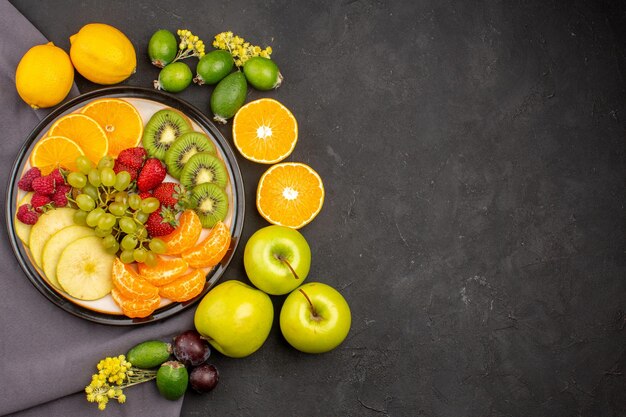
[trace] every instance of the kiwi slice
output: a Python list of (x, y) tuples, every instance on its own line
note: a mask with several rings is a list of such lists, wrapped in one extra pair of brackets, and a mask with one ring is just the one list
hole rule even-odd
[(195, 211), (199, 217), (204, 228), (212, 228), (218, 221), (222, 221), (226, 218), (228, 211), (228, 197), (223, 189), (215, 184), (209, 183), (203, 183), (193, 188), (191, 199)]
[(162, 109), (153, 114), (145, 127), (142, 139), (142, 143), (149, 157), (157, 158), (163, 161), (165, 157), (165, 154), (176, 138), (183, 134), (192, 130), (188, 120), (178, 112), (172, 109)]
[(216, 147), (206, 134), (198, 132), (188, 132), (183, 134), (176, 139), (165, 153), (165, 161), (168, 172), (174, 178), (179, 179), (182, 169), (192, 156), (201, 152), (207, 152), (213, 154), (217, 153)]
[(187, 189), (191, 189), (200, 184), (207, 183), (212, 183), (222, 188), (226, 186), (228, 179), (227, 171), (223, 161), (213, 154), (206, 152), (200, 152), (192, 156), (183, 167), (180, 174), (180, 181)]

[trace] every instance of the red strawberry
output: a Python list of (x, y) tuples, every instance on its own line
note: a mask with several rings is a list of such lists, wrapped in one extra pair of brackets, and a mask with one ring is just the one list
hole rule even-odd
[(55, 187), (61, 185), (65, 184), (65, 179), (62, 172), (59, 168), (55, 168), (49, 175), (54, 181), (55, 185)]
[(153, 196), (159, 200), (162, 206), (173, 208), (181, 211), (188, 207), (188, 194), (183, 185), (171, 182), (163, 182), (156, 187), (153, 191)]
[(141, 198), (142, 200), (147, 198), (152, 197), (152, 193), (148, 191), (143, 191), (138, 194)]
[(32, 187), (32, 183), (35, 178), (41, 177), (41, 172), (39, 168), (33, 167), (28, 170), (22, 177), (19, 181), (18, 184), (19, 189), (26, 191), (33, 191)]
[(157, 158), (149, 158), (146, 162), (140, 172), (137, 181), (137, 186), (139, 191), (150, 191), (163, 181), (166, 175), (166, 169), (164, 164)]
[(50, 196), (40, 194), (36, 192), (33, 196), (30, 203), (33, 209), (38, 212), (44, 212), (46, 208), (45, 206), (49, 204), (51, 200)]
[(177, 223), (174, 211), (166, 207), (162, 207), (161, 209), (151, 213), (145, 224), (145, 226), (150, 236), (154, 237), (167, 235), (171, 233), (175, 230)]
[(132, 168), (136, 170), (140, 170), (144, 164), (147, 154), (143, 147), (135, 147), (126, 149), (120, 152), (117, 158), (117, 161), (126, 166)]
[(131, 178), (131, 182), (137, 179), (138, 174), (138, 170), (134, 169), (123, 164), (116, 160), (113, 169), (116, 174), (122, 171), (126, 171), (130, 174)]
[(18, 209), (16, 216), (19, 221), (23, 223), (28, 225), (32, 225), (36, 223), (39, 217), (39, 213), (35, 212), (30, 204), (22, 204)]
[(44, 176), (33, 179), (32, 184), (32, 189), (37, 193), (50, 196), (54, 193), (55, 189), (54, 178), (48, 175), (49, 176)]

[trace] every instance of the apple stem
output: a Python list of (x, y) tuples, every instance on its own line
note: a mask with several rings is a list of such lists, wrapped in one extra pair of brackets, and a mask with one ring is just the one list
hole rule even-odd
[(295, 279), (299, 279), (299, 277), (293, 268), (285, 257), (281, 255), (276, 255), (276, 259), (277, 259), (285, 264), (289, 268), (293, 275), (294, 275)]
[(301, 289), (298, 289), (304, 296), (307, 300), (310, 306), (313, 319), (318, 320), (319, 320), (319, 317), (315, 308), (308, 295), (300, 288)]

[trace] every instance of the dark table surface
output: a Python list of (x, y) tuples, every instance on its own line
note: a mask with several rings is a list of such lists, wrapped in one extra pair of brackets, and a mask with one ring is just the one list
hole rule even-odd
[[(300, 141), (289, 160), (307, 162), (323, 176), (327, 193), (324, 209), (315, 221), (302, 230), (313, 250), (312, 278), (338, 287), (352, 305), (353, 325), (347, 341), (332, 353), (313, 357), (293, 350), (283, 339), (276, 325), (262, 350), (243, 360), (215, 359), (223, 374), (219, 389), (205, 397), (187, 394), (182, 415), (303, 416), (575, 416), (626, 416), (626, 313), (625, 201), (626, 19), (624, 4), (619, 2), (336, 1), (291, 2), (137, 1), (49, 1), (11, 1), (45, 36), (68, 51), (68, 36), (87, 23), (100, 20), (126, 32), (138, 50), (138, 72), (123, 84), (149, 86), (159, 71), (147, 62), (146, 43), (156, 28), (188, 28), (209, 43), (213, 34), (230, 29), (256, 44), (270, 45), (285, 77), (284, 86), (274, 93), (251, 92), (248, 98), (275, 97), (291, 108), (299, 121)], [(265, 224), (254, 208), (255, 186), (265, 167), (239, 158), (248, 198), (244, 240)], [(191, 87), (178, 96), (207, 111), (210, 88)], [(241, 246), (226, 276), (245, 280)], [(83, 93), (99, 87), (79, 77), (76, 82)], [(230, 125), (220, 129), (230, 141)], [(283, 298), (273, 298), (278, 312)]]

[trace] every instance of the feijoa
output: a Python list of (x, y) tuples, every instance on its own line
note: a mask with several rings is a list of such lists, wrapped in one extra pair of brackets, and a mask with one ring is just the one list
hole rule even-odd
[(164, 363), (163, 363), (157, 372), (156, 383), (158, 389), (162, 396), (169, 400), (176, 400), (183, 396), (188, 386), (189, 376), (185, 365), (177, 361), (169, 361)]
[(148, 369), (156, 367), (162, 364), (168, 360), (172, 349), (171, 344), (156, 340), (150, 340), (141, 343), (135, 346), (128, 351), (125, 358), (134, 366), (143, 369)]
[(165, 66), (159, 74), (158, 80), (154, 80), (154, 88), (164, 90), (168, 92), (176, 93), (182, 91), (190, 85), (193, 76), (189, 67), (186, 63), (180, 62), (175, 62)]
[(258, 90), (265, 91), (277, 88), (281, 85), (283, 78), (275, 62), (268, 58), (257, 56), (246, 61), (243, 68), (244, 74), (247, 80), (252, 86)]
[(244, 103), (246, 98), (247, 90), (247, 85), (246, 78), (242, 72), (236, 71), (220, 81), (215, 88), (211, 96), (210, 105), (211, 109), (214, 114), (213, 120), (220, 123), (225, 124), (228, 119), (234, 116)]
[(234, 63), (232, 56), (228, 51), (222, 50), (215, 50), (204, 55), (199, 61), (196, 68), (197, 74), (193, 81), (199, 85), (206, 84), (212, 85), (217, 83), (229, 74), (232, 70)]
[(173, 33), (164, 29), (162, 29), (155, 32), (150, 39), (148, 46), (148, 54), (152, 64), (160, 68), (162, 68), (173, 61), (178, 51), (178, 43)]

